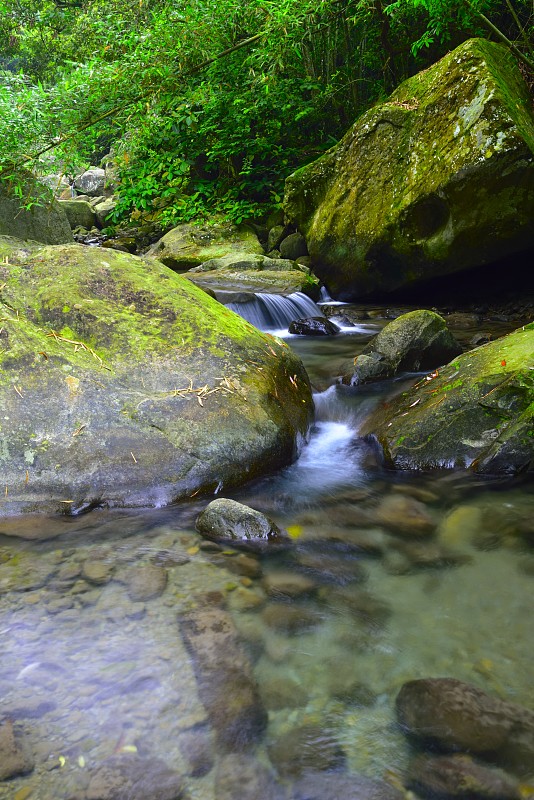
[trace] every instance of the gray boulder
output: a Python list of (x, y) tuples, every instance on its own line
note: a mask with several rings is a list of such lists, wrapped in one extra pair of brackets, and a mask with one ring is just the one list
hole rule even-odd
[(211, 540), (227, 542), (249, 546), (253, 548), (264, 547), (268, 545), (287, 544), (290, 540), (289, 535), (283, 531), (271, 520), (260, 512), (230, 499), (220, 498), (213, 501), (201, 512), (196, 521), (196, 528), (200, 534)]
[(462, 352), (462, 348), (447, 328), (445, 320), (434, 312), (427, 310), (416, 310), (400, 316), (391, 322), (376, 336), (369, 343), (358, 357), (354, 359), (354, 371), (344, 376), (343, 383), (351, 385), (366, 383), (391, 377), (401, 371), (417, 371), (428, 370), (446, 363)]
[(59, 202), (54, 199), (50, 190), (29, 174), (22, 174), (22, 188), (24, 197), (35, 202), (30, 208), (22, 208), (20, 199), (15, 195), (13, 186), (0, 180), (0, 236), (12, 236), (24, 241), (28, 240), (40, 242), (47, 244), (59, 244), (73, 241), (72, 231), (66, 214)]
[(97, 167), (91, 167), (75, 179), (75, 187), (80, 194), (84, 194), (93, 197), (104, 195), (105, 191), (106, 174), (104, 169)]
[(337, 145), (316, 161), (297, 171), (286, 180), (285, 213), (305, 236), (316, 273), (336, 298), (349, 301), (370, 293), (395, 289), (490, 262), (534, 246), (534, 120), (529, 92), (511, 52), (503, 46), (479, 38), (465, 42), (427, 70), (405, 81), (386, 101), (365, 112)]
[(109, 224), (111, 215), (117, 204), (117, 199), (113, 197), (105, 199), (100, 199), (99, 202), (92, 204), (96, 217), (98, 227), (102, 228)]
[(60, 200), (59, 202), (64, 210), (70, 225), (72, 229), (79, 227), (89, 230), (95, 225), (96, 219), (95, 212), (89, 203), (84, 200), (76, 200)]

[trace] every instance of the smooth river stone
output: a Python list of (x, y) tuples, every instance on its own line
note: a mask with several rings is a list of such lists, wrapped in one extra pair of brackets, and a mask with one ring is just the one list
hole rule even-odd
[(500, 770), (474, 761), (470, 756), (459, 754), (444, 756), (428, 756), (423, 754), (413, 758), (409, 765), (406, 782), (409, 787), (425, 798), (431, 799), (444, 797), (453, 799), (472, 800), (518, 800), (521, 796), (518, 781)]

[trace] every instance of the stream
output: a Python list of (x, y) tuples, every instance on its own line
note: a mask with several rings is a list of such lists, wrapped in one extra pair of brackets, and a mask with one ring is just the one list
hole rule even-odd
[[(300, 798), (292, 786), (316, 770), (338, 770), (400, 785), (411, 747), (396, 722), (394, 704), (402, 683), (416, 678), (450, 676), (474, 684), (489, 694), (532, 708), (534, 534), (526, 532), (534, 515), (532, 486), (521, 481), (478, 480), (463, 473), (409, 475), (388, 473), (358, 436), (359, 425), (375, 405), (416, 375), (361, 389), (342, 386), (335, 379), (387, 321), (385, 309), (375, 309), (372, 316), (332, 337), (289, 337), (285, 339), (303, 359), (315, 391), (316, 418), (308, 443), (295, 464), (228, 495), (269, 515), (292, 536), (293, 547), (260, 555), (205, 542), (194, 530), (195, 518), (210, 499), (142, 512), (96, 511), (80, 517), (0, 519), (0, 710), (25, 740), (34, 768), (28, 774), (0, 782), (0, 800), (139, 800), (136, 793), (99, 794), (93, 779), (100, 766), (117, 757), (141, 757), (147, 765), (145, 800), (165, 800), (166, 766), (183, 775), (190, 800)], [(200, 695), (193, 656), (180, 632), (183, 616), (203, 607), (225, 609), (236, 628), (268, 714), (268, 724), (259, 744), (240, 760), (225, 755)], [(420, 520), (419, 536), (407, 535), (405, 517)], [(277, 315), (262, 323), (280, 334)], [(466, 342), (476, 331), (465, 328), (459, 333)], [(495, 322), (493, 335), (511, 330)]]

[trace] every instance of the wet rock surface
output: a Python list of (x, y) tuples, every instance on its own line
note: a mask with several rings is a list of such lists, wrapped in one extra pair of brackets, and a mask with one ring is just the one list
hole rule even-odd
[(477, 473), (489, 475), (504, 474), (513, 475), (534, 469), (534, 458), (532, 445), (533, 383), (534, 324), (530, 323), (510, 334), (459, 356), (443, 368), (430, 373), (412, 387), (372, 413), (362, 427), (362, 435), (370, 434), (378, 440), (387, 463), (400, 469), (469, 468)]
[(269, 545), (286, 545), (290, 543), (289, 536), (283, 531), (270, 519), (260, 512), (230, 499), (221, 498), (211, 502), (200, 514), (196, 522), (196, 527), (200, 534), (215, 541), (225, 541), (235, 544), (240, 544), (256, 549), (261, 549)]
[(290, 334), (309, 336), (329, 336), (338, 334), (340, 330), (339, 326), (327, 318), (315, 317), (309, 318), (296, 320), (291, 323), (288, 330)]
[(462, 352), (462, 348), (450, 332), (444, 319), (434, 312), (426, 310), (417, 310), (400, 316), (385, 327), (364, 349), (361, 354), (354, 359), (354, 371), (343, 377), (343, 382), (349, 385), (357, 385), (391, 377), (401, 371), (423, 371), (445, 364)]

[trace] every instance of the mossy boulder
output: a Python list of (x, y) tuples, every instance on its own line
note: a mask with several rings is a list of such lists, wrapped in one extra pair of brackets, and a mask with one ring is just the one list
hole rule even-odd
[(45, 247), (0, 236), (1, 331), (0, 336), (0, 469), (4, 487), (0, 514), (22, 511), (71, 512), (89, 503), (122, 506), (161, 505), (205, 491), (231, 487), (291, 461), (306, 434), (313, 407), (309, 385), (302, 363), (283, 342), (262, 333), (164, 265), (125, 253), (73, 244)]
[(286, 295), (301, 291), (316, 300), (320, 293), (319, 283), (315, 277), (310, 275), (309, 269), (289, 259), (275, 259), (264, 255), (242, 252), (235, 252), (223, 257), (210, 259), (188, 271), (184, 276), (198, 285), (204, 287), (209, 287), (216, 291), (236, 291), (263, 292)]
[[(0, 181), (0, 236), (9, 236), (16, 237), (22, 240), (31, 240), (48, 244), (59, 244), (73, 241), (73, 237), (67, 216), (63, 208), (54, 198), (51, 190), (28, 173), (22, 173), (17, 186), (6, 181)], [(23, 208), (21, 203), (31, 201), (35, 203), (29, 208)], [(17, 194), (17, 190), (21, 190), (23, 201)]]
[(73, 230), (78, 227), (82, 227), (89, 230), (96, 224), (96, 216), (93, 208), (86, 200), (60, 200), (59, 203), (66, 215), (71, 228)]
[(469, 40), (428, 69), (403, 82), (387, 100), (366, 112), (336, 146), (316, 161), (292, 174), (286, 181), (285, 213), (306, 237), (316, 274), (337, 298), (349, 300), (379, 291), (389, 291), (483, 264), (531, 247), (534, 243), (534, 120), (528, 89), (510, 52), (503, 46), (480, 39)]
[(263, 254), (263, 249), (253, 229), (246, 225), (237, 226), (229, 223), (201, 227), (193, 224), (182, 224), (172, 229), (150, 248), (147, 254), (148, 258), (156, 258), (170, 268), (177, 271), (185, 271), (197, 266), (210, 259), (216, 259), (234, 252), (257, 254)]
[(504, 337), (459, 356), (443, 368), (428, 375), (407, 391), (376, 410), (362, 427), (362, 435), (373, 434), (379, 442), (390, 465), (401, 469), (470, 468), (473, 472), (488, 474), (511, 474), (534, 470), (534, 322)]
[(369, 342), (360, 355), (354, 359), (354, 370), (343, 377), (343, 383), (351, 385), (366, 383), (391, 377), (400, 371), (424, 371), (442, 365), (461, 353), (462, 349), (448, 329), (445, 320), (438, 314), (429, 310), (422, 309), (403, 314), (391, 322)]

